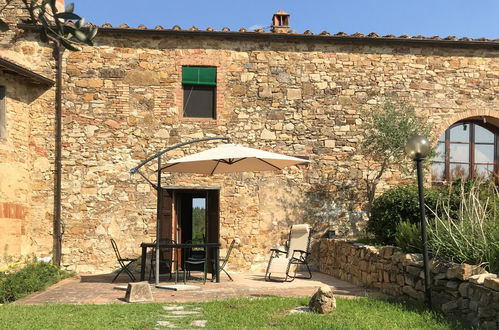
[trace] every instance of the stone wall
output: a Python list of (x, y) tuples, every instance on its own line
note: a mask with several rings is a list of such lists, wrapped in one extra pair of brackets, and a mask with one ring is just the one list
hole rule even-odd
[[(436, 137), (451, 123), (463, 118), (482, 115), (498, 118), (497, 79), (499, 72), (497, 51), (485, 48), (435, 47), (426, 45), (369, 43), (310, 40), (244, 38), (197, 34), (133, 34), (124, 29), (116, 34), (101, 28), (94, 47), (84, 47), (81, 52), (65, 52), (63, 101), (63, 173), (62, 220), (65, 226), (63, 242), (63, 266), (79, 272), (106, 272), (117, 266), (108, 238), (115, 237), (124, 255), (138, 255), (140, 242), (153, 240), (155, 233), (156, 197), (154, 191), (138, 176), (131, 176), (128, 171), (144, 159), (167, 146), (196, 138), (214, 136), (230, 136), (235, 143), (295, 156), (307, 156), (311, 161), (309, 166), (292, 167), (281, 172), (222, 175), (211, 177), (196, 175), (163, 175), (163, 185), (220, 187), (220, 238), (223, 245), (235, 238), (238, 242), (229, 266), (234, 270), (264, 270), (269, 249), (282, 243), (292, 223), (309, 222), (318, 233), (330, 228), (347, 235), (360, 231), (365, 223), (365, 179), (373, 166), (358, 150), (364, 115), (378, 105), (380, 96), (402, 97), (436, 125)], [(183, 65), (217, 66), (217, 117), (214, 121), (182, 118), (181, 69)], [(52, 73), (53, 61), (49, 51), (40, 45), (35, 34), (23, 31), (9, 43), (9, 49), (41, 72)], [(49, 165), (53, 164), (50, 110), (48, 105), (46, 122), (37, 122), (36, 130), (44, 132)], [(394, 168), (387, 171), (380, 184), (381, 191), (403, 179), (400, 173)], [(193, 145), (170, 153), (166, 157), (176, 157), (206, 149), (214, 144)], [(51, 218), (52, 213), (46, 199), (31, 202), (30, 208), (47, 209), (43, 219)], [(48, 193), (54, 188), (48, 178), (37, 186)], [(28, 215), (25, 222), (37, 226), (40, 217)], [(153, 178), (154, 174), (151, 167), (145, 172)]]
[[(155, 195), (140, 178), (130, 176), (127, 171), (143, 159), (168, 145), (196, 138), (212, 136), (230, 136), (235, 143), (296, 156), (308, 156), (312, 162), (308, 167), (291, 168), (279, 173), (224, 175), (214, 177), (165, 175), (163, 184), (179, 186), (217, 186), (221, 188), (221, 241), (225, 243), (234, 237), (239, 240), (230, 267), (239, 270), (263, 270), (269, 249), (282, 242), (292, 222), (310, 222), (317, 231), (332, 227), (345, 234), (356, 233), (365, 224), (364, 203), (364, 179), (372, 166), (357, 149), (362, 129), (362, 116), (378, 104), (378, 95), (391, 95), (404, 98), (437, 126), (457, 115), (479, 113), (496, 116), (498, 103), (496, 93), (498, 61), (491, 50), (433, 49), (425, 47), (404, 48), (320, 42), (300, 43), (282, 41), (268, 42), (211, 37), (203, 38), (185, 36), (141, 37), (131, 34), (102, 34), (96, 40), (98, 47), (85, 47), (82, 52), (68, 54), (67, 63), (65, 135), (64, 213), (67, 229), (64, 254), (66, 264), (105, 269), (114, 264), (108, 241), (109, 236), (116, 236), (130, 253), (136, 253), (139, 242), (154, 235)], [(181, 65), (209, 65), (217, 67), (217, 120), (195, 120), (182, 117)], [(400, 181), (401, 175), (391, 168), (380, 183), (381, 190)], [(204, 143), (173, 152), (167, 157), (176, 157), (208, 148)], [(97, 265), (91, 260), (92, 256), (100, 261)]]
[(51, 236), (52, 228), (53, 200), (53, 147), (53, 108), (51, 104), (53, 94), (44, 87), (31, 84), (21, 77), (0, 71), (0, 84), (6, 88), (6, 139), (0, 139), (0, 264), (9, 257), (25, 256), (34, 253), (38, 256), (49, 256), (52, 250), (52, 240)]
[[(423, 263), (421, 254), (405, 254), (390, 246), (383, 247), (379, 249), (369, 246), (340, 239), (322, 239), (320, 243), (320, 271), (355, 284), (378, 289), (387, 294), (395, 296), (403, 296), (424, 301), (424, 278)], [(489, 329), (497, 329), (499, 325), (499, 280), (495, 274), (489, 274), (481, 267), (462, 264), (444, 264), (431, 261), (430, 269), (432, 274), (431, 284), (433, 305), (444, 312), (466, 318), (474, 325)]]

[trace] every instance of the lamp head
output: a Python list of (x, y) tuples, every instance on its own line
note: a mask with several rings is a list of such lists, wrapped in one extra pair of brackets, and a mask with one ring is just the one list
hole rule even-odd
[(428, 139), (424, 136), (412, 136), (407, 142), (405, 148), (406, 153), (414, 160), (419, 160), (423, 159), (427, 156), (431, 149), (430, 143)]

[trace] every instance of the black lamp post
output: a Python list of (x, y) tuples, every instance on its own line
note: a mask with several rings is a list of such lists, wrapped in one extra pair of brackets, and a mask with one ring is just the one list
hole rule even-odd
[(422, 136), (412, 136), (407, 142), (405, 148), (406, 153), (416, 162), (419, 198), (420, 218), (422, 243), (424, 270), (424, 277), (425, 299), (427, 304), (430, 309), (432, 308), (431, 289), (431, 283), (429, 266), (427, 242), (427, 238), (425, 214), (425, 207), (424, 196), (423, 181), (422, 162), (431, 150), (430, 143), (426, 137)]

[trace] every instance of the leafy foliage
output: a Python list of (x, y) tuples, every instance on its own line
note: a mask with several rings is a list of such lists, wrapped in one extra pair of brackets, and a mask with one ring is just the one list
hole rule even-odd
[[(93, 40), (97, 33), (98, 29), (95, 25), (87, 29), (83, 29), (85, 19), (74, 13), (74, 3), (68, 4), (64, 11), (60, 12), (56, 9), (56, 0), (44, 0), (40, 1), (32, 0), (22, 0), (24, 8), (29, 14), (29, 19), (24, 23), (36, 24), (40, 24), (40, 38), (43, 42), (47, 42), (51, 41), (63, 46), (67, 49), (73, 51), (77, 51), (81, 50), (79, 44), (93, 45)], [(4, 32), (9, 30), (9, 26), (5, 21), (0, 18), (0, 31)], [(9, 4), (14, 0), (7, 0), (4, 8), (0, 8), (0, 12)]]
[(365, 121), (365, 129), (363, 135), (363, 142), (361, 146), (361, 151), (368, 159), (374, 163), (371, 167), (372, 171), (368, 175), (366, 179), (368, 206), (368, 210), (370, 210), (375, 197), (376, 189), (379, 181), (388, 168), (395, 164), (399, 165), (402, 170), (406, 169), (410, 163), (407, 161), (404, 148), (409, 138), (415, 135), (429, 136), (431, 133), (431, 127), (426, 118), (417, 115), (413, 107), (399, 100), (385, 99), (380, 107), (370, 112)]
[(428, 231), (429, 237), (428, 244), (435, 258), (444, 261), (483, 265), (493, 272), (499, 271), (499, 192), (494, 183), (483, 184), (475, 181), (460, 184), (459, 209), (453, 214), (452, 205), (446, 199), (441, 200), (433, 210), (434, 220), (429, 222)]
[(400, 247), (403, 252), (408, 253), (421, 253), (422, 249), (421, 232), (421, 226), (417, 223), (411, 223), (407, 221), (401, 221), (397, 226), (395, 236), (395, 241), (397, 246)]
[(0, 273), (0, 303), (5, 303), (14, 301), (34, 292), (44, 289), (53, 284), (71, 275), (70, 273), (61, 270), (56, 266), (50, 263), (40, 262), (33, 262), (16, 272), (7, 274), (5, 273)]
[[(412, 184), (408, 184), (395, 187), (385, 192), (374, 201), (372, 206), (371, 215), (367, 225), (367, 231), (375, 236), (376, 240), (380, 243), (385, 244), (396, 244), (395, 237), (397, 231), (397, 227), (400, 222), (405, 221), (414, 224), (418, 223), (420, 214), (419, 209), (418, 189), (416, 185)], [(427, 208), (435, 209), (440, 195), (443, 194), (437, 189), (426, 188), (425, 191), (425, 203)]]
[(195, 240), (202, 241), (204, 240), (205, 232), (205, 208), (195, 207), (192, 210), (192, 220), (193, 232), (192, 239)]

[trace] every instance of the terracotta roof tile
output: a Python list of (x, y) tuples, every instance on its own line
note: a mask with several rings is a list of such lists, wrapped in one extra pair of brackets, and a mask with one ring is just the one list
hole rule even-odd
[[(358, 32), (352, 34), (348, 34), (344, 32), (339, 32), (332, 34), (327, 31), (323, 31), (317, 36), (324, 37), (335, 37), (354, 38), (377, 39), (414, 39), (423, 41), (426, 40), (436, 40), (462, 42), (487, 42), (498, 43), (499, 39), (475, 38), (475, 39), (466, 37), (458, 38), (454, 36), (441, 37), (436, 35), (436, 36), (427, 37), (422, 35), (410, 36), (406, 34), (403, 34), (398, 37), (392, 34), (389, 34), (381, 36), (374, 32), (367, 34), (365, 34)], [(172, 31), (200, 31), (197, 27), (193, 26), (186, 30), (182, 29), (178, 24), (169, 29), (165, 29), (162, 25), (157, 25), (154, 29), (150, 29), (146, 26), (142, 24), (135, 28), (133, 28), (126, 24), (122, 24), (117, 27), (113, 27), (111, 24), (107, 22), (101, 25), (102, 30), (109, 29), (112, 31), (119, 29), (129, 30), (131, 32), (138, 30), (164, 30), (165, 32)], [(293, 30), (289, 30), (285, 33), (279, 33), (280, 36), (287, 35), (298, 35), (313, 36), (314, 34), (311, 30), (307, 30), (300, 34)], [(257, 28), (253, 31), (250, 31), (246, 28), (243, 27), (238, 30), (238, 33), (251, 33), (255, 32), (261, 34), (274, 34), (270, 32), (266, 32), (263, 28)], [(216, 30), (211, 27), (207, 27), (205, 31), (208, 32), (232, 32), (228, 27), (224, 27), (220, 30)], [(88, 28), (96, 25), (89, 22), (87, 22), (84, 26)], [(278, 13), (282, 14), (285, 13), (281, 11)]]

